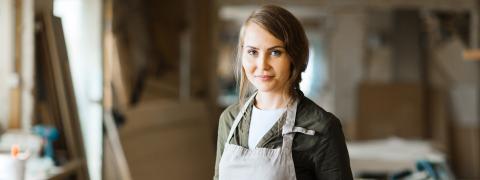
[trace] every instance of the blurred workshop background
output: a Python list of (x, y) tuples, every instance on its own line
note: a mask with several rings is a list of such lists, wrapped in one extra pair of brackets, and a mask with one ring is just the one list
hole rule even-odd
[(213, 178), (218, 118), (223, 109), (237, 100), (233, 68), (233, 56), (241, 24), (252, 11), (264, 4), (280, 5), (291, 11), (304, 25), (310, 44), (310, 60), (301, 85), (302, 91), (316, 103), (340, 118), (346, 135), (353, 173), (356, 179), (480, 179), (480, 73), (480, 0), (280, 0), (274, 1), (226, 0), (0, 0), (0, 113), (0, 179), (100, 179), (115, 180), (146, 179), (199, 180)]

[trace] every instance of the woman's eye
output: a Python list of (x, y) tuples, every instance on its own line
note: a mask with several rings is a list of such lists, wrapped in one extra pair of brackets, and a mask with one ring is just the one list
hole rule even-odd
[(273, 50), (271, 53), (272, 56), (279, 57), (281, 55), (281, 51), (277, 50)]
[(253, 56), (257, 55), (257, 51), (252, 49), (251, 49), (247, 50), (247, 52), (248, 54)]

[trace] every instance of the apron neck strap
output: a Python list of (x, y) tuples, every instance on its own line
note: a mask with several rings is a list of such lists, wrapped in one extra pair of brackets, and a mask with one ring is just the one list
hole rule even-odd
[(282, 128), (282, 133), (283, 139), (282, 148), (284, 151), (282, 152), (291, 152), (293, 142), (294, 134), (294, 128), (296, 115), (299, 99), (296, 99), (287, 109), (287, 115), (285, 123)]
[(241, 109), (237, 115), (231, 127), (229, 134), (227, 138), (226, 143), (229, 143), (234, 133), (234, 132), (238, 125), (246, 110), (249, 106), (253, 100), (257, 93), (256, 91), (246, 102)]
[[(292, 143), (293, 139), (293, 132), (292, 134), (294, 128), (297, 109), (298, 104), (299, 100), (297, 98), (293, 103), (287, 106), (287, 115), (285, 123), (282, 128), (282, 135), (284, 138), (283, 144), (283, 148), (291, 148)], [(228, 144), (233, 136), (234, 133), (246, 110), (252, 102), (257, 94), (257, 92), (255, 92), (246, 102), (241, 109), (237, 115), (230, 129), (229, 134), (226, 140), (225, 144)]]
[(287, 115), (285, 123), (282, 128), (282, 135), (284, 135), (293, 132), (294, 127), (298, 103), (299, 100), (297, 98), (292, 104), (287, 107)]

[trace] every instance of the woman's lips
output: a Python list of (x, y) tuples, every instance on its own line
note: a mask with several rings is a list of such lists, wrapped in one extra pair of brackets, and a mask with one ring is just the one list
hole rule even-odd
[(262, 81), (268, 81), (272, 79), (273, 79), (274, 76), (264, 75), (258, 75), (254, 77)]

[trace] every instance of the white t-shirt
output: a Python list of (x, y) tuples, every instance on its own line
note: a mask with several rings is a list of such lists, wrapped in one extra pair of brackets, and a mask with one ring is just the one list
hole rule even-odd
[(264, 110), (258, 109), (257, 107), (253, 106), (250, 125), (249, 130), (248, 146), (250, 149), (254, 149), (259, 142), (263, 137), (272, 127), (279, 119), (281, 116), (286, 110), (286, 109)]

